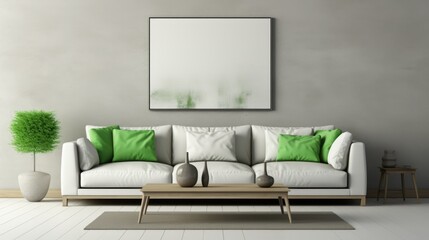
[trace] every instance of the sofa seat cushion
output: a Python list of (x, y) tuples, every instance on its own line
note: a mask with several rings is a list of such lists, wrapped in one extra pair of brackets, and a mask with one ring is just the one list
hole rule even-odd
[[(275, 183), (280, 183), (292, 188), (342, 188), (347, 187), (347, 172), (334, 169), (330, 164), (307, 162), (288, 162), (271, 162), (267, 163), (267, 174), (275, 178)], [(262, 163), (253, 166), (256, 177), (262, 175), (264, 171), (264, 164)]]
[(134, 187), (139, 188), (148, 183), (171, 183), (171, 175), (173, 168), (172, 166), (165, 164), (153, 162), (132, 162), (115, 162), (101, 165), (92, 169), (81, 173), (81, 187), (86, 188), (103, 188), (114, 187), (112, 188), (121, 187), (132, 188)]
[[(251, 167), (245, 164), (234, 162), (211, 161), (207, 161), (207, 167), (209, 175), (209, 184), (222, 184), (227, 183), (236, 184), (241, 183), (245, 184), (254, 183), (254, 173)], [(201, 162), (192, 162), (191, 164), (197, 168), (199, 177), (198, 178), (197, 184), (201, 184), (201, 177), (204, 167), (204, 162), (200, 161)], [(174, 165), (173, 176), (172, 174), (173, 183), (177, 183), (176, 176), (177, 169), (184, 163)]]

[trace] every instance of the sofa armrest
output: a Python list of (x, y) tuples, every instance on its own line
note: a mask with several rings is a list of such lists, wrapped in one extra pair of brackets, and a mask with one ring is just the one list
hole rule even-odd
[(360, 142), (353, 142), (350, 147), (348, 167), (349, 181), (350, 195), (367, 195), (367, 169), (366, 158), (365, 147), (364, 143)]
[(75, 142), (65, 142), (62, 147), (61, 168), (61, 193), (64, 197), (64, 195), (77, 195), (79, 186), (80, 178), (80, 169), (79, 165), (78, 158), (77, 146)]

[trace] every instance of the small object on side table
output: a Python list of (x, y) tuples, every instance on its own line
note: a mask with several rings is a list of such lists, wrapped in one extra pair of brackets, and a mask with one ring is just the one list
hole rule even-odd
[(396, 154), (395, 150), (385, 150), (382, 159), (382, 167), (387, 168), (392, 168), (396, 167)]
[(268, 175), (267, 172), (267, 164), (268, 163), (264, 162), (264, 174), (258, 177), (257, 176), (256, 183), (259, 187), (266, 188), (268, 188), (272, 186), (274, 183), (274, 179), (273, 177)]
[(417, 189), (415, 173), (416, 173), (416, 169), (415, 168), (411, 168), (411, 166), (406, 166), (408, 167), (395, 167), (391, 168), (379, 167), (381, 175), (380, 176), (379, 185), (377, 193), (377, 202), (379, 199), (379, 195), (381, 188), (381, 186), (384, 179), (384, 201), (386, 201), (387, 197), (388, 177), (389, 174), (394, 173), (399, 173), (401, 174), (401, 178), (402, 192), (403, 199), (405, 202), (405, 196), (404, 177), (405, 173), (407, 173), (411, 174), (414, 186), (415, 193), (416, 195), (416, 199), (419, 201), (418, 189)]

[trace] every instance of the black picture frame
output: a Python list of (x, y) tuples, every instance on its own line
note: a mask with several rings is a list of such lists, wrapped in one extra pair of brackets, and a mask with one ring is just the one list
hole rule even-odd
[[(149, 17), (149, 110), (187, 110), (191, 111), (200, 110), (273, 110), (273, 95), (272, 91), (273, 79), (272, 72), (274, 64), (272, 51), (273, 45), (272, 33), (273, 23), (273, 18), (269, 17)], [(224, 98), (221, 94), (222, 89), (222, 85), (225, 81), (213, 87), (213, 91), (217, 91), (217, 102), (211, 106), (201, 105), (194, 101), (191, 91), (187, 95), (182, 93), (178, 89), (186, 85), (182, 82), (185, 77), (177, 73), (171, 73), (175, 71), (175, 66), (167, 63), (169, 59), (176, 59), (175, 63), (179, 63), (186, 60), (179, 57), (180, 55), (169, 57), (165, 55), (169, 48), (174, 52), (178, 49), (179, 53), (186, 56), (199, 53), (191, 53), (188, 51), (193, 51), (192, 44), (197, 45), (205, 40), (213, 41), (209, 38), (194, 41), (190, 38), (186, 38), (186, 34), (194, 36), (200, 34), (207, 33), (205, 28), (217, 29), (216, 22), (220, 22), (219, 26), (239, 25), (226, 30), (222, 29), (220, 32), (227, 31), (233, 35), (232, 40), (240, 39), (242, 33), (243, 34), (243, 40), (234, 42), (235, 47), (239, 48), (247, 44), (247, 49), (241, 52), (249, 55), (235, 61), (240, 69), (236, 71), (232, 70), (231, 76), (221, 71), (220, 76), (227, 76), (226, 78), (234, 79), (243, 74), (243, 80), (236, 86), (244, 86), (246, 89), (240, 92), (235, 90), (233, 84), (226, 86), (225, 103), (221, 102)], [(189, 81), (189, 86), (198, 85), (204, 86), (212, 82), (204, 78), (204, 69), (200, 73), (200, 78), (194, 71), (194, 69), (188, 69), (191, 76), (198, 80), (195, 82)], [(251, 96), (259, 97), (259, 95), (263, 96), (263, 106), (252, 104), (241, 104)], [(168, 79), (167, 83), (161, 83), (168, 88), (173, 90), (163, 92), (153, 86), (159, 84), (160, 79)], [(196, 97), (197, 101), (212, 94), (206, 90)], [(238, 52), (232, 53), (228, 57), (229, 51), (222, 56), (226, 59), (237, 57)], [(254, 49), (263, 59), (259, 61), (258, 56), (252, 56), (252, 52), (248, 49)], [(254, 34), (254, 43), (248, 43), (250, 39), (244, 39), (245, 37), (249, 38), (249, 34)], [(176, 46), (169, 46), (171, 38), (175, 41), (181, 42)], [(253, 23), (258, 23), (258, 27), (262, 30), (259, 32), (253, 30)], [(161, 29), (156, 23), (161, 23), (167, 25), (166, 29)], [(163, 101), (163, 97), (168, 104), (162, 106), (155, 104)], [(212, 42), (201, 44), (204, 46), (213, 46), (217, 42)], [(184, 63), (185, 67), (192, 64), (199, 64), (190, 60), (190, 63)], [(210, 69), (206, 72), (213, 73), (218, 70), (215, 65), (214, 70)], [(262, 73), (258, 75), (258, 66), (262, 69)], [(221, 41), (225, 40), (214, 37), (214, 41)], [(246, 60), (253, 57), (255, 63)], [(253, 75), (262, 76), (262, 78), (252, 78)], [(186, 28), (186, 24), (191, 24), (190, 30)], [(180, 47), (188, 44), (187, 39), (191, 39), (188, 46)], [(259, 102), (255, 99), (252, 99), (251, 103)], [(177, 22), (185, 26), (181, 26), (177, 27)], [(234, 31), (239, 31), (242, 26), (243, 33)], [(170, 93), (177, 89), (178, 93)], [(199, 29), (203, 33), (196, 33)], [(210, 76), (215, 80), (212, 81), (216, 81), (216, 77)], [(195, 51), (202, 50), (197, 47)], [(251, 92), (247, 89), (253, 87)], [(248, 67), (241, 63), (247, 63)], [(184, 39), (177, 40), (175, 37)], [(257, 45), (262, 42), (263, 46)], [(198, 26), (193, 29), (193, 25)], [(177, 82), (177, 86), (172, 86)], [(259, 91), (264, 91), (262, 95)], [(182, 24), (185, 19), (186, 23)], [(191, 34), (192, 30), (196, 31)], [(184, 70), (185, 75), (188, 73)]]

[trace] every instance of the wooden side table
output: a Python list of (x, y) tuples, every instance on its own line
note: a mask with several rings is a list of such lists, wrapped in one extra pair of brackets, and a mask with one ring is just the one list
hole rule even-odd
[(379, 185), (377, 193), (377, 200), (378, 202), (382, 183), (384, 180), (384, 201), (386, 201), (387, 195), (388, 179), (388, 175), (391, 174), (401, 174), (401, 178), (402, 192), (403, 199), (405, 202), (405, 194), (404, 179), (404, 175), (407, 174), (411, 174), (413, 182), (416, 195), (416, 198), (419, 202), (419, 197), (418, 192), (415, 175), (416, 171), (416, 169), (415, 168), (411, 168), (399, 167), (389, 168), (379, 167), (381, 175), (380, 176)]

